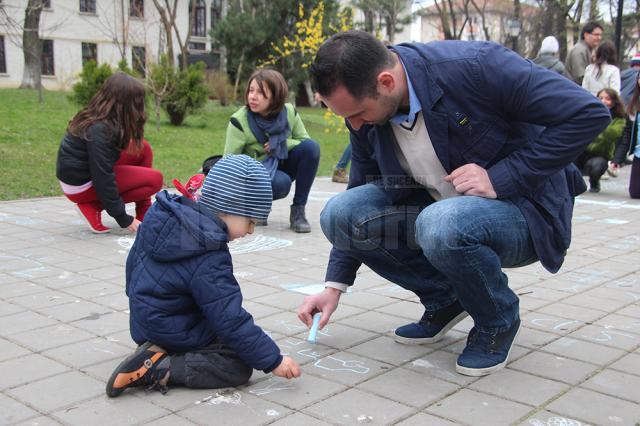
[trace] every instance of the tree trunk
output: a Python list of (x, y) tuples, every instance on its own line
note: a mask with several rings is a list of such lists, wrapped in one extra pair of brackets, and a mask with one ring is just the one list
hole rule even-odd
[(241, 76), (244, 60), (245, 53), (245, 49), (243, 48), (242, 52), (241, 52), (239, 64), (237, 69), (236, 76), (234, 84), (233, 96), (234, 104), (237, 100), (237, 96), (239, 83)]
[(42, 63), (41, 65), (42, 45), (42, 41), (39, 36), (39, 26), (40, 18), (43, 7), (43, 0), (29, 0), (25, 12), (25, 17), (23, 33), (23, 47), (24, 63), (25, 63), (22, 82), (19, 88), (36, 89), (40, 89), (42, 85), (41, 81)]
[(318, 103), (313, 92), (310, 80), (307, 77), (304, 82), (304, 87), (311, 107), (317, 107)]

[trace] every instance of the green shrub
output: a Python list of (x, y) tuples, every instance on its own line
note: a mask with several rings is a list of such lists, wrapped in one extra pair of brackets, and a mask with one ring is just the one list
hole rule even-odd
[(80, 80), (72, 86), (73, 92), (69, 97), (70, 100), (82, 107), (86, 106), (92, 98), (99, 90), (104, 82), (114, 73), (108, 64), (97, 65), (95, 61), (91, 60), (86, 62), (80, 75)]
[(186, 71), (178, 71), (174, 73), (165, 72), (167, 78), (170, 82), (170, 89), (167, 94), (161, 101), (162, 106), (169, 116), (170, 121), (173, 125), (178, 126), (183, 122), (187, 114), (196, 111), (204, 106), (208, 98), (208, 90), (204, 83), (204, 63), (200, 62), (199, 63), (190, 65)]

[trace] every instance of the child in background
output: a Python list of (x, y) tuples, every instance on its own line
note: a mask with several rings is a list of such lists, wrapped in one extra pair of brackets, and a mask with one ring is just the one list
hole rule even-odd
[(589, 191), (596, 193), (600, 191), (600, 180), (607, 169), (609, 160), (613, 158), (615, 149), (621, 139), (625, 125), (625, 115), (624, 106), (618, 94), (615, 90), (608, 88), (600, 90), (597, 94), (598, 97), (609, 110), (612, 120), (608, 127), (603, 130), (586, 148), (584, 152), (576, 159), (576, 164), (583, 174), (589, 177), (590, 186)]
[(300, 376), (299, 366), (291, 358), (282, 356), (278, 347), (268, 335), (254, 323), (252, 316), (242, 308), (242, 294), (233, 274), (232, 259), (226, 244), (231, 240), (253, 233), (255, 221), (268, 217), (272, 203), (271, 181), (263, 165), (244, 154), (224, 157), (213, 167), (205, 180), (200, 198), (195, 202), (188, 198), (160, 192), (145, 219), (145, 226), (140, 229), (126, 263), (126, 291), (129, 298), (131, 336), (141, 346), (116, 368), (108, 382), (106, 390), (109, 397), (119, 396), (127, 387), (146, 387), (166, 393), (169, 385), (180, 385), (192, 388), (217, 388), (238, 386), (247, 383), (254, 368), (282, 377), (291, 378)]
[[(164, 178), (159, 171), (152, 168), (153, 154), (151, 147), (144, 138), (145, 110), (145, 88), (141, 81), (122, 72), (117, 72), (108, 78), (86, 107), (76, 114), (69, 123), (58, 152), (56, 174), (66, 197), (77, 205), (79, 211), (94, 233), (106, 233), (110, 229), (103, 225), (101, 215), (103, 209), (113, 217), (121, 228), (128, 228), (132, 233), (137, 230), (151, 204), (151, 197), (161, 189)], [(126, 213), (125, 203), (136, 202), (135, 218)]]

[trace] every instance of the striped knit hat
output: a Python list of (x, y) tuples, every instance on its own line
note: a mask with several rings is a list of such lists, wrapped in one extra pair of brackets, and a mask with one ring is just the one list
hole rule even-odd
[(220, 160), (212, 167), (205, 180), (199, 201), (212, 211), (222, 213), (266, 220), (270, 212), (272, 204), (272, 193), (271, 184), (268, 173), (262, 164), (246, 155), (229, 155)]

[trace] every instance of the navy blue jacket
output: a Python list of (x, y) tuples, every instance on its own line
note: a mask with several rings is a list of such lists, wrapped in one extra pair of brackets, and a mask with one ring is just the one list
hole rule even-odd
[[(400, 56), (421, 105), (427, 129), (437, 156), (448, 173), (465, 164), (474, 163), (486, 169), (499, 199), (510, 200), (519, 207), (527, 221), (538, 257), (546, 269), (554, 273), (560, 268), (571, 239), (571, 221), (574, 197), (586, 190), (583, 178), (572, 163), (584, 149), (610, 122), (610, 114), (601, 101), (574, 83), (554, 72), (537, 66), (498, 44), (487, 42), (438, 41), (425, 44), (401, 44), (391, 48)], [(411, 180), (399, 164), (392, 143), (393, 133), (389, 125), (364, 125), (357, 131), (351, 129), (352, 159), (349, 188), (365, 184), (381, 176), (376, 182), (383, 187), (394, 204), (400, 204), (415, 192), (402, 183)], [(325, 280), (352, 284), (360, 263), (334, 247), (331, 254)]]
[(138, 345), (148, 340), (172, 352), (186, 352), (203, 348), (215, 341), (228, 345), (251, 367), (268, 372), (277, 367), (282, 360), (279, 348), (254, 322), (252, 316), (242, 308), (242, 297), (240, 288), (233, 274), (232, 260), (227, 246), (228, 240), (225, 224), (205, 207), (190, 200), (161, 191), (156, 197), (156, 202), (147, 213), (128, 257), (126, 267), (126, 292), (129, 298), (131, 336)]

